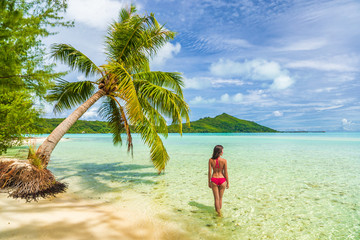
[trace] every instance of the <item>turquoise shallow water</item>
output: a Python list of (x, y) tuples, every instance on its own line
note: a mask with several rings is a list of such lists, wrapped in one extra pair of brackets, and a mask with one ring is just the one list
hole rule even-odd
[[(360, 133), (303, 133), (290, 134), (185, 134), (181, 137), (173, 133), (164, 141), (171, 158), (165, 173), (158, 176), (150, 161), (148, 148), (143, 145), (139, 136), (134, 136), (134, 157), (126, 153), (126, 147), (114, 147), (111, 134), (69, 134), (64, 136), (69, 140), (59, 143), (53, 154), (49, 168), (59, 177), (70, 184), (70, 191), (85, 197), (102, 199), (109, 202), (121, 201), (121, 195), (131, 191), (153, 202), (154, 205), (164, 208), (171, 214), (158, 216), (168, 221), (178, 222), (185, 230), (201, 239), (217, 239), (226, 236), (226, 239), (360, 239)], [(207, 163), (215, 144), (224, 145), (224, 158), (228, 160), (228, 168), (231, 188), (225, 191), (223, 206), (223, 218), (215, 217), (212, 193), (207, 184)]]

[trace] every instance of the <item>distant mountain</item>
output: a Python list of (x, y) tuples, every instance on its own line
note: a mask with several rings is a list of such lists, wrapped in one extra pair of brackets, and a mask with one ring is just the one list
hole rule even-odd
[[(254, 122), (239, 119), (224, 113), (213, 118), (207, 117), (191, 122), (190, 128), (185, 124), (183, 124), (183, 132), (186, 133), (238, 133), (245, 132), (243, 133), (254, 132), (277, 132), (276, 130), (260, 125)], [(91, 121), (79, 120), (69, 129), (68, 133), (109, 133), (110, 129), (107, 124), (107, 122), (101, 121)], [(37, 127), (36, 133), (49, 133), (65, 119), (56, 118), (52, 119), (42, 118), (40, 121), (36, 123)], [(178, 126), (170, 125), (168, 127), (169, 133), (173, 133), (178, 132)]]
[[(183, 124), (183, 132), (186, 133), (234, 133), (265, 132), (279, 132), (275, 130), (264, 126), (263, 126), (251, 121), (242, 120), (224, 113), (213, 118), (208, 117), (202, 118), (196, 121), (191, 122), (189, 127), (185, 124)], [(173, 125), (168, 126), (169, 132), (177, 132), (179, 126)]]

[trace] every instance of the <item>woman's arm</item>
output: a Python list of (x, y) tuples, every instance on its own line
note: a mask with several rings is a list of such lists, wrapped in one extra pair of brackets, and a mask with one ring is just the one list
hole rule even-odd
[(211, 187), (211, 173), (212, 169), (211, 168), (211, 163), (209, 158), (208, 169), (208, 185), (210, 189)]
[(226, 188), (228, 189), (229, 187), (229, 180), (227, 168), (227, 162), (225, 158), (224, 161), (225, 159), (224, 171), (224, 175), (226, 179), (227, 184)]

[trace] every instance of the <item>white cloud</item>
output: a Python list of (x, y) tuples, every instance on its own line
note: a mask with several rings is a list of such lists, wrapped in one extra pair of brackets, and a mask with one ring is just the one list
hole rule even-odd
[(252, 60), (249, 65), (251, 73), (250, 73), (252, 78), (256, 80), (270, 80), (282, 75), (285, 74), (281, 69), (280, 65), (277, 63), (272, 61), (270, 62), (263, 60)]
[[(237, 104), (252, 105), (256, 105), (260, 104), (261, 105), (266, 103), (265, 97), (266, 99), (267, 95), (264, 90), (251, 90), (253, 91), (248, 91), (248, 94), (244, 94), (238, 93), (232, 96), (230, 96), (227, 94), (222, 95), (221, 100), (221, 102), (228, 103)], [(270, 104), (270, 102), (267, 103)]]
[(205, 77), (186, 78), (185, 76), (184, 81), (186, 90), (187, 89), (203, 89), (211, 87), (211, 78)]
[(195, 97), (194, 99), (189, 102), (192, 104), (205, 104), (218, 102), (219, 103), (229, 103), (238, 104), (242, 102), (243, 100), (243, 95), (240, 93), (230, 96), (229, 94), (225, 93), (219, 98), (221, 99), (210, 98), (212, 99), (205, 99), (200, 96)]
[(192, 41), (192, 48), (204, 51), (215, 51), (213, 50), (222, 51), (237, 51), (240, 49), (238, 48), (245, 49), (249, 49), (253, 47), (255, 47), (245, 39), (241, 38), (225, 36), (223, 31), (221, 35), (213, 32), (212, 34), (206, 34), (199, 37), (194, 41)]
[(230, 85), (241, 86), (245, 84), (244, 81), (235, 79), (215, 79), (211, 81), (211, 82), (214, 88), (215, 87), (222, 87), (224, 85)]
[(343, 130), (348, 131), (359, 131), (360, 129), (360, 125), (359, 123), (355, 123), (345, 118), (343, 118), (341, 122), (342, 122), (342, 126)]
[(230, 85), (235, 86), (241, 86), (245, 84), (245, 82), (241, 80), (235, 79), (223, 79), (221, 78), (203, 77), (185, 78), (187, 77), (184, 78), (185, 88), (188, 89), (204, 89), (214, 87), (214, 88), (218, 88)]
[(81, 119), (84, 120), (93, 120), (97, 119), (98, 115), (98, 107), (94, 106), (91, 106), (93, 107), (89, 107), (91, 108), (89, 109), (82, 115)]
[(291, 68), (308, 68), (325, 71), (356, 71), (357, 69), (353, 67), (346, 64), (340, 63), (336, 63), (324, 61), (314, 60), (303, 60), (301, 61), (294, 61), (287, 64), (286, 67)]
[(342, 118), (342, 124), (345, 125), (351, 124), (351, 121), (348, 121), (348, 120), (344, 118), (343, 120)]
[(326, 92), (330, 92), (334, 90), (336, 90), (336, 88), (334, 87), (325, 87), (327, 88), (323, 88), (315, 89), (314, 92), (319, 93)]
[(151, 60), (151, 66), (160, 67), (158, 66), (163, 66), (167, 60), (173, 58), (174, 56), (175, 55), (179, 53), (181, 49), (181, 47), (180, 43), (173, 44), (168, 42), (157, 52), (157, 53), (155, 57)]
[(328, 42), (324, 39), (305, 39), (307, 40), (303, 40), (292, 43), (284, 47), (279, 49), (281, 51), (300, 51), (315, 50), (324, 47), (327, 43)]
[(280, 90), (286, 89), (287, 88), (291, 86), (294, 82), (294, 80), (288, 76), (286, 75), (282, 75), (280, 76), (275, 78), (273, 84), (271, 85), (271, 89)]
[(44, 102), (40, 102), (42, 103), (38, 105), (40, 109), (42, 109), (44, 112), (44, 116), (42, 117), (48, 117), (48, 114), (53, 114), (54, 112), (54, 104), (52, 103), (47, 102), (43, 101)]
[(264, 99), (268, 96), (267, 95), (264, 90), (255, 90), (251, 91), (247, 91), (250, 93), (244, 96), (244, 103), (247, 104), (255, 104), (255, 103), (263, 105), (265, 104), (266, 105), (271, 104), (271, 101), (268, 102)]
[(324, 110), (328, 110), (340, 108), (344, 106), (345, 105), (338, 105), (334, 106), (324, 107), (315, 108), (315, 110), (323, 111)]
[(240, 93), (236, 94), (233, 98), (234, 102), (239, 102), (243, 101), (243, 95)]
[(271, 89), (276, 90), (281, 90), (285, 89), (289, 87), (295, 82), (289, 75), (288, 71), (280, 66), (279, 63), (272, 61), (268, 61), (261, 59), (255, 59), (250, 61), (238, 62), (227, 60), (220, 59), (217, 63), (213, 63), (210, 67), (210, 72), (215, 75), (225, 77), (240, 77), (252, 80), (261, 80), (265, 81), (269, 80), (274, 82), (271, 86)]
[(227, 94), (223, 94), (220, 99), (221, 102), (225, 103), (229, 103), (230, 102), (230, 98), (229, 94), (225, 93)]
[(77, 76), (77, 78), (78, 81), (82, 81), (86, 80), (85, 76), (84, 75), (81, 75)]
[(275, 111), (274, 110), (273, 115), (277, 117), (283, 116), (283, 112), (279, 111)]
[(251, 45), (247, 40), (238, 38), (232, 38), (224, 39), (220, 36), (219, 36), (215, 38), (222, 41), (220, 45), (220, 46), (224, 44), (228, 44), (232, 46), (237, 47), (247, 48), (252, 47), (252, 43)]
[(220, 59), (219, 62), (215, 63), (213, 63), (210, 67), (210, 72), (215, 75), (220, 76), (226, 76), (230, 77), (235, 76), (241, 76), (247, 73), (248, 64), (237, 62), (232, 61), (230, 60), (226, 60)]
[(108, 24), (117, 19), (119, 12), (121, 8), (129, 6), (129, 2), (125, 1), (105, 0), (68, 0), (67, 17), (69, 19), (75, 19), (75, 22), (80, 22), (89, 26), (95, 28), (102, 30), (106, 30)]
[(268, 96), (264, 90), (249, 90), (247, 94), (238, 93), (233, 95), (228, 95), (230, 94), (226, 93), (222, 95), (217, 99), (213, 98), (209, 99), (205, 99), (200, 96), (196, 97), (192, 100), (189, 102), (193, 104), (208, 103), (214, 103), (239, 104), (245, 105), (260, 106), (272, 106), (278, 104), (274, 101), (269, 99)]
[(200, 96), (195, 97), (192, 101), (191, 99), (189, 102), (191, 104), (195, 104), (193, 105), (200, 104), (207, 104), (216, 102), (216, 99), (214, 98), (209, 99), (205, 99)]
[(231, 96), (228, 94), (226, 93), (222, 95), (220, 99), (220, 102), (225, 103), (230, 103), (237, 104), (242, 103), (244, 98), (243, 94), (239, 93), (235, 94), (236, 95)]

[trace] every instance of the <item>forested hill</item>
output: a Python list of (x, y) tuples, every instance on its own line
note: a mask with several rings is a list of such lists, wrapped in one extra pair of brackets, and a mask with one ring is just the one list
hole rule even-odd
[[(183, 132), (186, 133), (238, 133), (245, 132), (243, 133), (256, 132), (277, 132), (276, 130), (263, 126), (251, 121), (242, 120), (224, 113), (213, 118), (208, 117), (202, 118), (196, 121), (191, 122), (190, 127), (183, 123)], [(169, 128), (169, 132), (178, 132), (178, 127), (172, 124)]]
[[(239, 119), (224, 113), (213, 118), (207, 117), (191, 122), (190, 128), (185, 124), (183, 124), (183, 133), (217, 133), (258, 132), (277, 132), (276, 130), (260, 125), (254, 122)], [(109, 133), (110, 129), (106, 122), (100, 121), (92, 121), (78, 120), (70, 129), (67, 133)], [(50, 133), (55, 127), (61, 123), (64, 119), (55, 118), (53, 119), (45, 119), (45, 118), (36, 124), (39, 129), (39, 133)], [(178, 127), (171, 124), (168, 128), (170, 133), (178, 131)]]
[[(108, 126), (107, 122), (99, 121), (92, 121), (78, 120), (69, 130), (67, 133), (108, 133), (110, 132), (110, 128)], [(51, 131), (57, 127), (64, 119), (65, 118), (54, 118), (50, 119), (46, 118), (42, 118), (39, 122), (36, 123), (37, 131), (37, 132), (42, 133), (51, 133)]]

